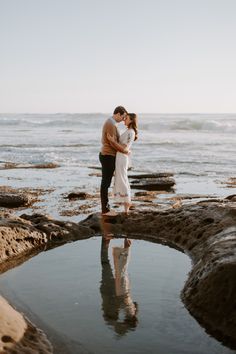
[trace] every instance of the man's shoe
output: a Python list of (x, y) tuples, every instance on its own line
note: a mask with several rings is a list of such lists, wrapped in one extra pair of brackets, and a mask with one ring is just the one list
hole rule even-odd
[(111, 210), (105, 213), (102, 213), (102, 216), (117, 216), (118, 214), (114, 211)]

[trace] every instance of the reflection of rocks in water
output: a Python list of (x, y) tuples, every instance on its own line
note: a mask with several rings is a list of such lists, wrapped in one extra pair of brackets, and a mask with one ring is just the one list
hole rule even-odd
[(124, 240), (124, 247), (113, 247), (113, 256), (115, 275), (113, 274), (108, 255), (109, 244), (111, 239), (102, 237), (101, 252), (102, 278), (100, 289), (102, 300), (102, 310), (104, 319), (107, 325), (111, 326), (117, 335), (121, 336), (126, 334), (127, 332), (136, 328), (138, 322), (137, 317), (137, 304), (132, 299), (130, 293), (129, 281), (127, 272), (128, 260), (130, 249), (130, 240)]

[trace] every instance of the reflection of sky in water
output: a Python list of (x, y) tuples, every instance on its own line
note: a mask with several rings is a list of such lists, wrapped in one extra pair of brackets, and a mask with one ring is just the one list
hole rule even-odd
[[(179, 296), (190, 267), (190, 261), (187, 256), (173, 249), (156, 244), (140, 241), (132, 241), (126, 264), (125, 255), (118, 266), (121, 279), (123, 271), (123, 280), (117, 281), (117, 268), (115, 274), (112, 247), (123, 246), (124, 240), (110, 240), (108, 254), (105, 247), (101, 248), (101, 238), (95, 238), (65, 245), (59, 248), (42, 253), (21, 266), (2, 275), (0, 279), (0, 284), (3, 294), (8, 292), (8, 298), (15, 297), (15, 302), (20, 309), (34, 313), (50, 328), (72, 340), (82, 343), (83, 347), (94, 353), (140, 353), (183, 354), (206, 354), (210, 353), (219, 354), (228, 354), (232, 352), (206, 335), (204, 331), (188, 313), (181, 302)], [(127, 295), (123, 297), (117, 297), (117, 289)], [(129, 306), (128, 314), (124, 304)]]

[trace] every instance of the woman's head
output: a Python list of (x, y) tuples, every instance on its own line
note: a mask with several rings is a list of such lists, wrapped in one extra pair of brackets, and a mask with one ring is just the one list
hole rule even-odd
[(127, 127), (128, 128), (133, 129), (135, 133), (135, 139), (133, 140), (137, 140), (138, 131), (137, 128), (138, 128), (137, 115), (134, 113), (127, 113), (127, 115), (124, 122)]

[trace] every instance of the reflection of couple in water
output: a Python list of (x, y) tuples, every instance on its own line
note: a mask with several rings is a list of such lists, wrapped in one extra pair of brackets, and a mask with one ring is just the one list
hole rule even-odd
[[(128, 113), (124, 107), (120, 106), (115, 108), (113, 115), (104, 122), (102, 133), (102, 148), (99, 157), (102, 167), (102, 176), (100, 192), (101, 199), (102, 215), (110, 216), (114, 216), (117, 214), (110, 209), (108, 197), (108, 190), (110, 186), (114, 171), (115, 171), (113, 192), (116, 202), (123, 204), (125, 213), (128, 214), (131, 206), (131, 198), (130, 187), (127, 174), (129, 163), (129, 157), (131, 150), (132, 143), (137, 139), (137, 117), (135, 113)], [(123, 121), (124, 122), (126, 129), (120, 136), (117, 125)]]
[[(106, 219), (117, 214), (110, 209), (108, 197), (108, 190), (110, 186), (114, 171), (115, 171), (113, 192), (117, 202), (122, 203), (126, 214), (128, 214), (131, 204), (131, 198), (130, 187), (127, 174), (129, 162), (129, 156), (132, 144), (137, 138), (137, 116), (133, 113), (128, 113), (126, 109), (122, 106), (117, 106), (113, 112), (113, 116), (107, 119), (103, 126), (102, 135), (102, 148), (99, 157), (102, 167), (102, 176), (100, 193), (102, 210), (101, 227), (103, 231), (101, 250), (102, 279), (100, 289), (102, 300), (102, 309), (104, 319), (108, 325), (112, 326), (115, 332), (121, 336), (136, 328), (138, 322), (137, 317), (137, 304), (131, 299), (127, 269), (130, 251), (131, 241), (125, 238), (123, 247), (113, 247), (114, 276), (113, 274), (108, 255), (109, 244), (113, 235), (109, 232), (110, 225)], [(124, 133), (120, 135), (116, 125), (123, 121), (126, 128)]]
[(114, 331), (120, 336), (125, 335), (127, 332), (136, 328), (138, 322), (137, 317), (137, 304), (132, 299), (130, 293), (130, 289), (127, 269), (130, 251), (131, 240), (124, 239), (124, 247), (113, 247), (114, 276), (113, 274), (108, 255), (108, 250), (111, 238), (102, 237), (101, 254), (102, 276), (100, 290), (102, 298), (102, 310), (104, 319), (108, 325), (113, 327)]

